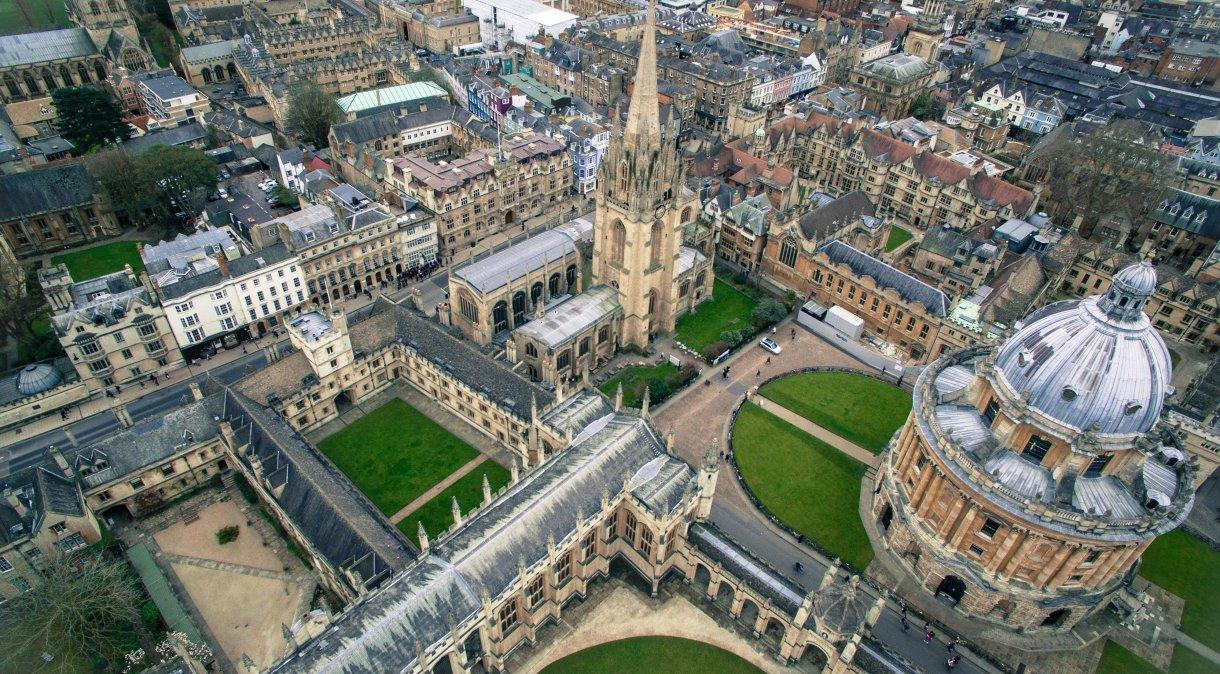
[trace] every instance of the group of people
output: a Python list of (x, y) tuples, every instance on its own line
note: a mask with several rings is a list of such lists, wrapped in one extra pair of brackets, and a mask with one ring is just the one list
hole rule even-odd
[[(960, 637), (955, 637), (946, 644), (949, 655), (946, 661), (945, 666), (947, 671), (952, 670), (960, 663), (961, 657), (960, 653), (957, 653), (957, 648), (961, 641)], [(905, 605), (902, 605), (900, 620), (903, 631), (906, 632), (910, 630), (910, 623), (908, 619)], [(935, 639), (936, 635), (929, 626), (925, 631), (922, 642), (926, 645), (931, 645)]]

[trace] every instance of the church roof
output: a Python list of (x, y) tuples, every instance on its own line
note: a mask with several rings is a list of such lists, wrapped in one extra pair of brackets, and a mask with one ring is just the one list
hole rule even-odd
[(0, 67), (10, 67), (34, 64), (93, 55), (99, 52), (84, 28), (71, 28), (65, 29), (0, 36)]
[(546, 311), (541, 319), (531, 321), (516, 329), (515, 333), (535, 340), (551, 348), (559, 347), (612, 314), (621, 313), (622, 309), (618, 299), (618, 291), (611, 286), (599, 285), (566, 300)]
[(578, 243), (591, 240), (594, 225), (586, 218), (578, 218), (565, 225), (528, 238), (501, 251), (452, 272), (455, 277), (462, 280), (481, 293), (487, 293), (509, 284), (552, 261), (574, 252)]

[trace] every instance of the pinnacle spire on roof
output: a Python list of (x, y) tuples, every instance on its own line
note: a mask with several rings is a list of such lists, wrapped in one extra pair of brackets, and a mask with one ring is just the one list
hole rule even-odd
[(623, 131), (624, 139), (629, 142), (644, 139), (659, 139), (660, 124), (657, 85), (657, 66), (655, 24), (655, 0), (649, 0), (638, 61), (632, 97), (629, 105), (626, 125)]

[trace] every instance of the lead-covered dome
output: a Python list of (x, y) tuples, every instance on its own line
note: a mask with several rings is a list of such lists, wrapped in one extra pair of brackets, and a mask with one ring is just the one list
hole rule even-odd
[(62, 373), (52, 365), (42, 363), (25, 366), (18, 374), (16, 387), (19, 393), (28, 396), (47, 391), (59, 384), (62, 379)]
[(1010, 393), (1025, 398), (1028, 405), (1048, 417), (1081, 432), (1094, 431), (1100, 434), (1140, 434), (1148, 431), (1159, 418), (1165, 398), (1171, 390), (1171, 367), (1168, 349), (1143, 312), (1144, 305), (1156, 288), (1156, 270), (1146, 261), (1120, 270), (1107, 293), (1082, 300), (1057, 303), (1031, 315), (1025, 324), (1001, 346), (996, 359), (997, 377)]

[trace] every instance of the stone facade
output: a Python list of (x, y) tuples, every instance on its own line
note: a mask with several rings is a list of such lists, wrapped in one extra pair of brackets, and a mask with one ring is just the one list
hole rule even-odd
[[(1031, 316), (1027, 325), (998, 349), (981, 348), (956, 352), (927, 367), (915, 384), (914, 411), (892, 442), (881, 471), (872, 511), (885, 533), (884, 543), (929, 591), (945, 597), (967, 614), (1021, 631), (1066, 630), (1104, 606), (1122, 585), (1127, 573), (1154, 538), (1180, 524), (1190, 509), (1196, 460), (1188, 460), (1160, 419), (1162, 389), (1168, 386), (1168, 356), (1139, 307), (1152, 289), (1145, 272), (1123, 272), (1104, 298), (1064, 304)], [(1053, 355), (1041, 348), (1067, 334), (1089, 334), (1091, 320), (1120, 326), (1125, 339), (1148, 341), (1150, 352), (1144, 359), (1094, 359), (1104, 349), (1097, 340), (1080, 341), (1088, 347), (1058, 348)], [(1071, 364), (1082, 359), (1094, 361), (1094, 379), (1080, 382)], [(1030, 387), (1033, 393), (1018, 394), (1014, 386)], [(1115, 377), (1123, 377), (1124, 387), (1114, 386)]]
[(922, 58), (909, 54), (896, 54), (853, 67), (848, 85), (866, 95), (865, 108), (883, 118), (889, 120), (901, 119), (907, 115), (912, 102), (920, 95), (926, 92), (937, 72), (936, 67)]
[(474, 248), (485, 238), (523, 225), (525, 221), (542, 213), (567, 198), (572, 188), (571, 158), (563, 141), (537, 133), (528, 133), (505, 139), (501, 150), (476, 150), (443, 166), (414, 155), (392, 160), (392, 168), (387, 165), (386, 188), (422, 204), (437, 215), (441, 260), (450, 261), (458, 253)]
[(0, 230), (14, 255), (23, 256), (60, 250), (65, 247), (119, 234), (121, 229), (107, 199), (89, 177), (83, 165), (67, 164), (39, 170), (0, 176), (0, 193), (11, 196), (0, 204)]

